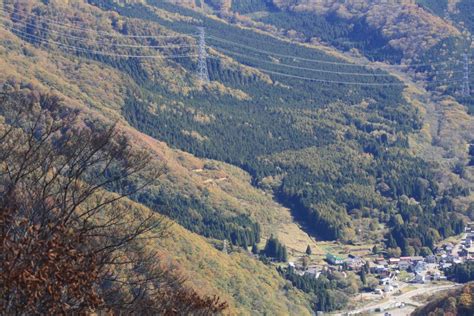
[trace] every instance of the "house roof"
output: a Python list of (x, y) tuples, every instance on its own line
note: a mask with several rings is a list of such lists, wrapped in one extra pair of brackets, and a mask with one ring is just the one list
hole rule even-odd
[(341, 257), (330, 253), (328, 253), (327, 252), (326, 257), (329, 258), (336, 260), (343, 260), (345, 259)]

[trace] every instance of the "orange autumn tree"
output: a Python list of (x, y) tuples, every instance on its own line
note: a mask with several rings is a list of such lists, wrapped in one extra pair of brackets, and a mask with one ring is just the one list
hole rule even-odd
[[(133, 150), (126, 137), (117, 132), (115, 126), (105, 126), (95, 121), (82, 119), (79, 112), (63, 106), (57, 97), (30, 92), (11, 91), (0, 94), (0, 262), (0, 310), (6, 314), (48, 314), (106, 312), (110, 313), (129, 312), (141, 314), (190, 314), (208, 315), (221, 312), (228, 306), (216, 297), (201, 297), (184, 285), (184, 280), (171, 272), (169, 268), (160, 264), (158, 255), (145, 251), (143, 239), (162, 238), (168, 223), (156, 214), (145, 214), (129, 203), (121, 203), (124, 198), (137, 192), (159, 177), (163, 169), (151, 167), (151, 156), (146, 152)], [(121, 193), (107, 193), (110, 187)]]

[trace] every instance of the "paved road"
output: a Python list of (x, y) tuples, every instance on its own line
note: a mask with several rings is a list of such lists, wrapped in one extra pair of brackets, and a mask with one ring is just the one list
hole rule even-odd
[[(418, 288), (398, 296), (392, 295), (390, 296), (388, 301), (381, 303), (377, 303), (370, 305), (365, 306), (362, 308), (350, 311), (350, 315), (353, 315), (361, 313), (368, 313), (377, 309), (381, 309), (385, 310), (388, 309), (393, 308), (398, 304), (404, 303), (416, 306), (420, 306), (421, 304), (413, 300), (414, 297), (420, 295), (434, 294), (435, 293), (444, 290), (452, 289), (460, 286), (456, 284), (449, 284), (451, 285), (434, 286), (426, 285), (422, 285)], [(343, 313), (339, 315), (345, 315)]]

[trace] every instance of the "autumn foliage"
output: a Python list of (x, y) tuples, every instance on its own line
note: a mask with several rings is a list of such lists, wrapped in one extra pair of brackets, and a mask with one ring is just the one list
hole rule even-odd
[(426, 305), (415, 310), (412, 315), (417, 316), (470, 316), (474, 314), (474, 283), (468, 283), (463, 287), (443, 293), (439, 296), (434, 298)]
[[(157, 214), (143, 211), (130, 202), (125, 203), (126, 197), (138, 191), (159, 177), (163, 170), (150, 167), (151, 156), (146, 152), (133, 150), (127, 138), (119, 133), (114, 125), (105, 126), (97, 121), (85, 121), (79, 112), (63, 106), (58, 98), (33, 92), (9, 91), (0, 95), (0, 262), (0, 310), (2, 314), (57, 314), (105, 312), (111, 314), (125, 312), (141, 314), (188, 314), (205, 315), (219, 313), (228, 306), (216, 297), (202, 297), (185, 285), (185, 280), (171, 271), (170, 267), (161, 263), (158, 254), (147, 251), (146, 242), (164, 236), (169, 223)], [(111, 189), (120, 193), (109, 193)]]

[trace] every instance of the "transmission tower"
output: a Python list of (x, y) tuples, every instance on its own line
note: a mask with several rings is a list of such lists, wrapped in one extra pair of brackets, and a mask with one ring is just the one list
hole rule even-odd
[(206, 48), (205, 33), (205, 29), (204, 27), (200, 27), (198, 28), (199, 32), (199, 50), (198, 71), (198, 76), (201, 82), (205, 83), (209, 82), (209, 76), (207, 66), (207, 53)]
[(464, 54), (464, 71), (463, 84), (462, 93), (464, 97), (469, 97), (470, 95), (469, 73), (469, 58), (468, 54)]

